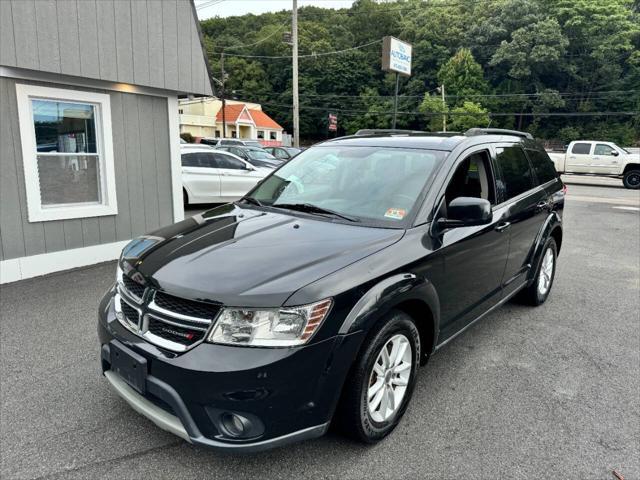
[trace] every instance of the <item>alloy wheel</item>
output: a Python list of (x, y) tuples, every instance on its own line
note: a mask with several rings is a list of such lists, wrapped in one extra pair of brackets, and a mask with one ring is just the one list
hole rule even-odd
[(546, 295), (550, 288), (553, 276), (554, 264), (554, 254), (552, 248), (547, 248), (543, 258), (538, 279), (538, 291), (540, 295)]
[(407, 337), (402, 334), (397, 334), (388, 340), (380, 351), (373, 366), (369, 379), (367, 394), (367, 402), (369, 414), (374, 421), (380, 423), (385, 421), (392, 417), (399, 409), (406, 392), (410, 377), (413, 357), (412, 347)]

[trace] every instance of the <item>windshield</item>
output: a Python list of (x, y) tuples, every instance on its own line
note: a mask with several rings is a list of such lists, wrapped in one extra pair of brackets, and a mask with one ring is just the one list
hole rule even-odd
[(252, 147), (262, 148), (262, 145), (257, 141), (243, 141), (244, 145)]
[(267, 152), (263, 150), (259, 150), (255, 149), (257, 150), (246, 150), (247, 155), (248, 155), (251, 160), (277, 160), (274, 156)]
[(437, 165), (445, 156), (447, 152), (418, 149), (343, 146), (322, 146), (305, 150), (268, 177), (251, 192), (250, 196), (265, 206), (304, 204), (315, 206), (354, 218), (365, 225), (400, 226), (409, 217), (424, 186)]

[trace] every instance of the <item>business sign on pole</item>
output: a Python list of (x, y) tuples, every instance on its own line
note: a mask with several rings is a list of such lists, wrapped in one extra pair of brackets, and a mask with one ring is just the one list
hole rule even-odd
[(411, 76), (412, 45), (390, 36), (383, 37), (382, 62), (382, 70), (397, 73), (404, 76)]
[(328, 130), (331, 131), (337, 131), (337, 115), (332, 114), (328, 114)]

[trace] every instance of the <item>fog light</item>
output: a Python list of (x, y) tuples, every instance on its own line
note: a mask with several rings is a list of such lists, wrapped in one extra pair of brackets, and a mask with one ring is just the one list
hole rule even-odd
[(221, 425), (225, 431), (224, 433), (233, 437), (242, 437), (251, 430), (251, 422), (246, 418), (235, 413), (225, 412), (220, 416)]

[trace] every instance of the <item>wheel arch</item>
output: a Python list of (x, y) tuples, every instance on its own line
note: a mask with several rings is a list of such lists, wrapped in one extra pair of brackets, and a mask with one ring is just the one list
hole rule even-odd
[(623, 171), (623, 175), (627, 173), (628, 171), (633, 170), (640, 170), (640, 164), (638, 163), (628, 163), (625, 167)]
[(389, 277), (372, 286), (359, 300), (346, 317), (340, 329), (340, 334), (346, 334), (361, 330), (369, 332), (376, 323), (383, 320), (388, 313), (393, 310), (399, 310), (410, 316), (415, 322), (419, 332), (422, 346), (421, 363), (425, 363), (434, 349), (438, 337), (440, 308), (438, 295), (432, 283), (411, 273), (404, 273)]

